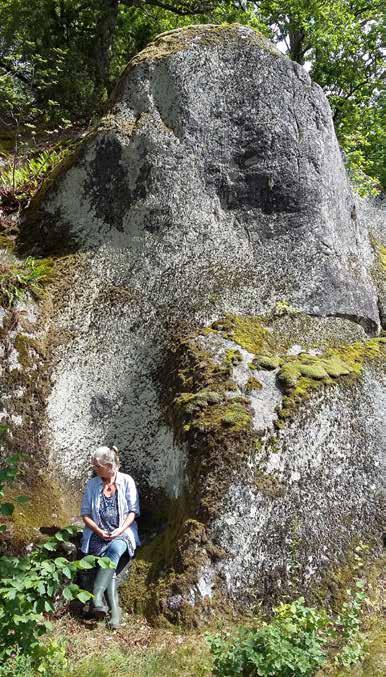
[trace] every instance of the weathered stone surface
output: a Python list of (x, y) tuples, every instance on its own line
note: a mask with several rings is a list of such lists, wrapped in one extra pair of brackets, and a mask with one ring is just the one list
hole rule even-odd
[[(318, 353), (327, 343), (362, 341), (379, 330), (378, 292), (369, 271), (376, 262), (366, 227), (358, 215), (339, 152), (328, 104), (320, 88), (311, 82), (307, 73), (275, 50), (267, 41), (248, 28), (201, 26), (164, 34), (131, 62), (116, 89), (113, 107), (94, 133), (85, 140), (73, 162), (53, 180), (27, 213), (23, 236), (37, 250), (62, 256), (75, 250), (82, 257), (67, 268), (73, 277), (55, 297), (57, 306), (51, 322), (56, 339), (44, 435), (58, 474), (75, 489), (81, 487), (87, 474), (89, 451), (101, 444), (116, 444), (122, 451), (123, 466), (141, 485), (144, 506), (161, 513), (166, 500), (187, 504), (171, 517), (182, 522), (188, 514), (207, 526), (198, 529), (191, 519), (178, 553), (179, 571), (192, 570), (190, 556), (200, 542), (200, 562), (186, 583), (172, 587), (173, 609), (211, 593), (213, 586), (225, 588), (231, 596), (244, 598), (253, 587), (270, 594), (268, 569), (282, 571), (296, 536), (285, 538), (287, 526), (309, 543), (309, 571), (302, 556), (299, 560), (303, 579), (325, 556), (334, 559), (348, 547), (354, 528), (364, 531), (366, 516), (363, 501), (375, 478), (380, 441), (379, 423), (371, 435), (365, 421), (377, 418), (381, 400), (372, 371), (363, 384), (332, 397), (319, 395), (297, 420), (277, 433), (279, 448), (277, 456), (265, 446), (260, 459), (251, 459), (250, 449), (256, 437), (274, 432), (283, 398), (283, 386), (277, 383), (278, 370), (256, 370), (248, 387), (248, 362), (257, 352), (239, 344), (235, 337), (201, 336), (202, 363), (195, 364), (200, 375), (208, 353), (220, 372), (228, 349), (240, 351), (229, 382), (215, 399), (206, 393), (189, 403), (202, 429), (181, 430), (181, 411), (170, 400), (176, 375), (170, 351), (186, 333), (229, 314), (267, 316), (280, 302), (289, 312), (301, 310), (308, 323), (288, 347), (294, 355), (306, 349)], [(209, 471), (221, 453), (217, 446), (205, 462), (200, 455), (202, 435), (217, 438), (213, 424), (220, 421), (223, 481)], [(273, 495), (267, 496), (251, 479), (257, 472), (274, 476)], [(357, 435), (350, 422), (359, 407), (360, 393), (364, 403), (357, 416), (364, 429)], [(327, 504), (326, 493), (336, 484), (335, 507)], [(326, 530), (331, 530), (326, 556), (320, 543)], [(160, 558), (155, 565), (154, 577), (170, 563)], [(343, 531), (338, 528), (341, 515), (354, 524)], [(368, 510), (375, 530), (375, 500), (371, 499)], [(212, 391), (210, 379), (200, 388)], [(320, 513), (310, 520), (307, 509)], [(166, 357), (170, 370), (163, 372)]]
[[(135, 281), (135, 289), (142, 289), (149, 305), (169, 304), (171, 314), (193, 313), (197, 301), (202, 305), (205, 295), (221, 291), (222, 304), (250, 311), (264, 310), (284, 295), (300, 309), (322, 315), (354, 315), (371, 324), (379, 321), (373, 286), (367, 272), (372, 259), (366, 232), (359, 224), (339, 151), (326, 98), (301, 67), (285, 58), (248, 28), (221, 29), (208, 27), (176, 32), (158, 40), (158, 49), (146, 51), (129, 66), (118, 87), (115, 106), (96, 135), (84, 148), (76, 164), (60, 178), (47, 196), (38, 216), (48, 249), (60, 224), (65, 225), (79, 248), (102, 248), (98, 259), (119, 282)], [(118, 260), (107, 264), (114, 255)]]
[[(185, 440), (195, 464), (191, 480), (197, 513), (207, 524), (207, 559), (200, 562), (185, 599), (190, 603), (210, 598), (220, 590), (234, 600), (253, 604), (256, 597), (272, 601), (281, 595), (308, 591), (325, 577), (327, 570), (343, 561), (346, 554), (361, 541), (374, 544), (380, 539), (386, 439), (384, 412), (386, 394), (384, 366), (385, 338), (367, 340), (361, 326), (336, 318), (312, 318), (297, 313), (263, 318), (230, 317), (189, 339), (177, 362), (182, 374), (179, 385), (185, 391), (174, 403), (184, 413), (178, 420), (181, 439)], [(222, 395), (221, 409), (209, 404), (202, 408), (202, 384), (207, 382), (211, 391), (216, 390)], [(294, 377), (290, 385), (284, 386), (280, 374), (291, 366)], [(266, 369), (256, 368), (256, 352), (269, 356)], [(206, 375), (199, 377), (198, 365), (205, 361)], [(248, 389), (252, 374), (260, 387)], [(232, 405), (233, 401), (244, 408), (244, 418)], [(306, 366), (305, 374), (295, 372), (295, 364)], [(191, 351), (196, 355), (196, 363), (183, 357)], [(319, 373), (324, 363), (326, 369), (321, 380)], [(196, 374), (192, 384), (189, 374)], [(196, 396), (189, 400), (192, 389)]]
[[(272, 46), (248, 28), (201, 27), (167, 34), (132, 62), (117, 88), (115, 106), (94, 137), (85, 144), (73, 166), (55, 182), (38, 210), (39, 233), (47, 250), (58, 248), (58, 236), (64, 231), (77, 248), (88, 252), (88, 265), (75, 286), (72, 313), (64, 322), (76, 327), (77, 337), (63, 352), (49, 404), (50, 426), (58, 458), (69, 477), (84, 473), (86, 452), (96, 443), (112, 436), (125, 451), (126, 462), (141, 475), (151, 475), (151, 482), (178, 494), (181, 478), (173, 488), (176, 467), (183, 467), (183, 452), (174, 448), (171, 433), (160, 426), (156, 392), (149, 375), (160, 359), (159, 348), (175, 322), (208, 320), (228, 311), (256, 313), (267, 309), (282, 297), (311, 314), (353, 316), (373, 328), (379, 321), (375, 289), (366, 269), (372, 258), (366, 232), (352, 216), (353, 201), (338, 149), (328, 105), (319, 87), (311, 82), (304, 70), (275, 51)], [(75, 462), (80, 447), (85, 455)]]
[(374, 265), (372, 267), (372, 275), (378, 290), (378, 306), (381, 324), (384, 330), (386, 327), (386, 200), (384, 195), (373, 199), (367, 199), (361, 200), (359, 207), (359, 212), (361, 221), (367, 228), (370, 236), (370, 240), (374, 251), (375, 257)]
[(357, 543), (379, 538), (381, 527), (382, 494), (385, 466), (386, 430), (383, 413), (386, 406), (386, 384), (382, 370), (369, 368), (359, 383), (352, 386), (323, 391), (305, 406), (301, 407), (295, 420), (274, 436), (265, 440), (253, 458), (243, 478), (234, 479), (219, 510), (219, 516), (211, 527), (211, 536), (216, 544), (227, 552), (227, 558), (212, 568), (213, 581), (218, 574), (226, 591), (234, 598), (252, 598), (257, 593), (264, 598), (279, 598), (283, 593), (301, 589), (306, 590), (325, 575), (326, 569), (342, 561), (347, 551)]

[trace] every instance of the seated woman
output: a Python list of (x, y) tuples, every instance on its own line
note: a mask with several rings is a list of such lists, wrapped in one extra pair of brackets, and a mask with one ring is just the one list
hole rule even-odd
[(81, 505), (81, 513), (85, 526), (82, 537), (81, 549), (84, 554), (89, 554), (108, 557), (114, 564), (114, 569), (98, 569), (95, 579), (93, 591), (94, 596), (94, 610), (106, 613), (107, 609), (103, 603), (103, 595), (106, 590), (111, 612), (110, 625), (117, 628), (120, 624), (121, 614), (119, 606), (115, 570), (122, 555), (127, 551), (132, 558), (137, 545), (141, 545), (135, 520), (140, 513), (138, 495), (135, 483), (132, 477), (119, 471), (118, 450), (114, 447), (110, 448), (105, 446), (97, 448), (90, 458), (96, 476), (87, 482)]

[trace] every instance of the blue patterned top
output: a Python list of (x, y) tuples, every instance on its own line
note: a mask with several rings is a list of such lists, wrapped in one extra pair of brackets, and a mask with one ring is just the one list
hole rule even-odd
[[(110, 497), (105, 496), (102, 491), (99, 513), (99, 524), (100, 528), (108, 532), (111, 532), (119, 526), (118, 495), (117, 490), (114, 495)], [(112, 541), (106, 541), (93, 532), (90, 539), (89, 550), (89, 554), (102, 555)], [(124, 533), (116, 538), (127, 540)]]

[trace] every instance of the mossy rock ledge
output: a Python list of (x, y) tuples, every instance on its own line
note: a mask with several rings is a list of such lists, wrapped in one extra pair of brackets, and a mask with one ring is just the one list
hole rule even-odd
[[(56, 273), (39, 310), (39, 325), (18, 340), (8, 312), (2, 337), (18, 361), (17, 374), (8, 358), (1, 417), (10, 426), (9, 449), (17, 443), (68, 498), (64, 505), (76, 504), (87, 476), (90, 450), (101, 444), (116, 444), (121, 450), (123, 469), (133, 475), (142, 493), (144, 543), (134, 563), (131, 580), (123, 594), (126, 607), (156, 618), (193, 623), (225, 605), (251, 607), (261, 598), (267, 606), (286, 596), (311, 592), (328, 570), (343, 561), (355, 541), (379, 542), (379, 497), (382, 414), (385, 409), (382, 361), (385, 340), (380, 334), (376, 262), (366, 219), (362, 219), (345, 173), (327, 101), (303, 69), (276, 51), (268, 41), (250, 28), (237, 26), (196, 26), (162, 35), (130, 62), (115, 90), (109, 113), (82, 142), (77, 152), (49, 179), (23, 216), (19, 251), (53, 257)], [(31, 396), (26, 414), (15, 394), (21, 381)]]

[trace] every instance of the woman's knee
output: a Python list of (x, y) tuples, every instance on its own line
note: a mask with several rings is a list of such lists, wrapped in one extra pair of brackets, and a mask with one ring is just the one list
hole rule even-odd
[(103, 555), (106, 556), (117, 566), (121, 557), (127, 549), (127, 546), (125, 542), (121, 540), (116, 541), (113, 540)]

